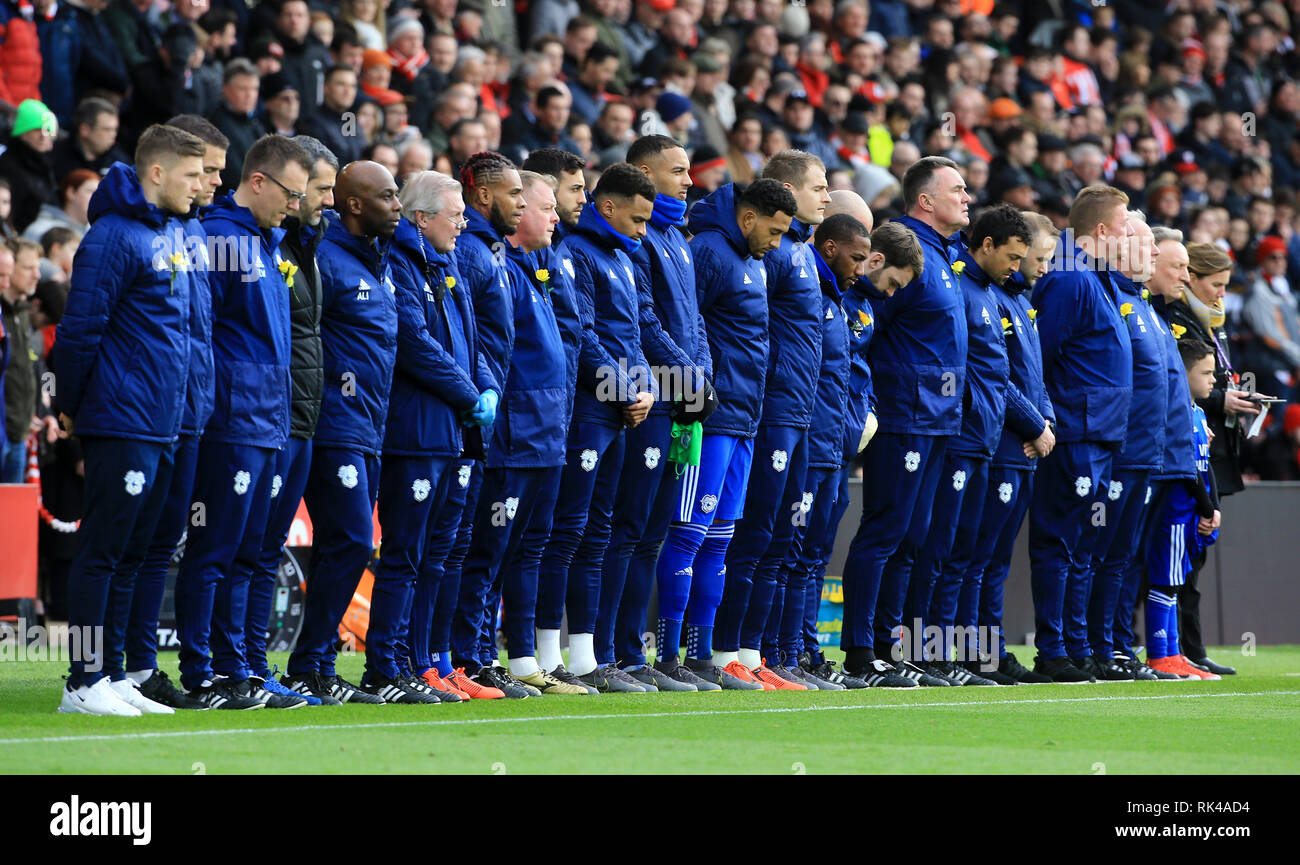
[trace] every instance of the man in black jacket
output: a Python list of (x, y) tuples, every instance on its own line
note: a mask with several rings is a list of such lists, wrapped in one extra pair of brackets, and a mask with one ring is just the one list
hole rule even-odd
[(222, 101), (208, 117), (229, 140), (230, 146), (226, 154), (226, 166), (223, 172), (223, 190), (233, 189), (239, 184), (244, 158), (250, 147), (268, 131), (256, 114), (260, 77), (255, 66), (248, 60), (240, 58), (232, 61), (225, 66), (222, 90)]
[(325, 79), (324, 100), (319, 107), (310, 111), (306, 110), (307, 101), (304, 96), (304, 109), (298, 125), (301, 132), (317, 139), (334, 153), (341, 165), (360, 159), (365, 142), (355, 116), (351, 111), (357, 97), (357, 73), (350, 67), (341, 65), (330, 68)]
[[(313, 167), (299, 215), (287, 217), (282, 226), (287, 229), (279, 251), (294, 269), (290, 288), (291, 366), (292, 387), (289, 440), (277, 456), (273, 488), (279, 484), (259, 559), (250, 584), (246, 637), (247, 657), (255, 675), (262, 677), (268, 690), (284, 688), (269, 672), (266, 656), (267, 629), (282, 551), (307, 483), (312, 453), (312, 442), (320, 412), (324, 386), (324, 365), (320, 329), (322, 309), (321, 277), (316, 260), (316, 250), (327, 229), (323, 211), (334, 206), (333, 190), (340, 163), (328, 147), (314, 137), (300, 135), (293, 138), (313, 158)], [(313, 688), (306, 681), (298, 688), (302, 694), (328, 705), (340, 704), (324, 687)]]

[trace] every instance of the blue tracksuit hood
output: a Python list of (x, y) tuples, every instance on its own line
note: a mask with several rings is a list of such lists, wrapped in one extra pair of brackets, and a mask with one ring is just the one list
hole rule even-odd
[(146, 200), (135, 168), (120, 162), (112, 165), (93, 195), (87, 209), (88, 221), (92, 224), (107, 213), (115, 213), (155, 227), (164, 226), (170, 215)]
[(596, 243), (610, 249), (620, 249), (626, 254), (631, 255), (641, 246), (641, 240), (629, 237), (619, 232), (603, 218), (593, 205), (583, 208), (574, 233), (585, 234)]
[(735, 209), (736, 201), (734, 184), (729, 183), (722, 186), (695, 204), (689, 215), (689, 229), (693, 236), (712, 231), (720, 233), (735, 253), (743, 258), (750, 257), (750, 252), (748, 244), (735, 217)]

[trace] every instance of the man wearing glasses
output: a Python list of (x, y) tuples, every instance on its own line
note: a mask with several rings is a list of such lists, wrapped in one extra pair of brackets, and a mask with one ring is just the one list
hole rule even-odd
[(256, 566), (273, 501), (283, 486), (275, 471), (277, 452), (287, 445), (290, 427), (290, 317), (288, 284), (294, 273), (279, 251), (285, 215), (298, 213), (315, 162), (299, 144), (283, 136), (264, 136), (245, 155), (238, 189), (206, 210), (202, 218), (212, 249), (209, 278), (213, 314), (214, 408), (200, 446), (186, 553), (175, 587), (182, 685), (210, 708), (299, 708), (308, 702), (298, 695), (264, 694), (249, 665), (244, 640), (251, 576)]

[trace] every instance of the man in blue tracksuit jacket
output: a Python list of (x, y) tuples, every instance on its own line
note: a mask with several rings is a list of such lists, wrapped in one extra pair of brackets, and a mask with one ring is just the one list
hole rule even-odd
[(714, 663), (712, 651), (714, 618), (723, 593), (725, 554), (737, 520), (743, 513), (745, 494), (763, 395), (768, 349), (768, 319), (766, 273), (761, 260), (778, 247), (797, 209), (794, 196), (776, 180), (762, 179), (742, 188), (728, 183), (696, 204), (690, 216), (690, 245), (699, 307), (707, 332), (719, 406), (703, 424), (704, 437), (698, 466), (686, 466), (668, 534), (657, 564), (660, 620), (657, 644), (660, 659), (670, 663), (679, 656), (683, 615), (690, 626), (686, 666), (698, 677), (721, 687), (752, 690), (764, 687), (733, 658), (734, 672)]
[[(289, 708), (306, 705), (305, 699), (269, 694), (254, 680), (244, 651), (249, 586), (270, 512), (277, 452), (285, 445), (289, 432), (290, 342), (288, 277), (279, 250), (284, 215), (296, 210), (312, 164), (302, 147), (282, 137), (266, 136), (248, 151), (238, 189), (202, 212), (202, 221), (213, 247), (210, 278), (213, 311), (214, 409), (201, 440), (193, 496), (206, 512), (192, 514), (185, 554), (177, 579), (176, 598), (182, 684), (211, 707), (234, 708), (250, 697), (272, 706)], [(237, 248), (238, 263), (220, 260)], [(214, 672), (224, 677), (213, 685)]]
[(1093, 520), (1102, 513), (1111, 478), (1114, 455), (1121, 449), (1127, 430), (1132, 384), (1132, 352), (1129, 332), (1114, 298), (1112, 265), (1133, 230), (1127, 220), (1127, 195), (1111, 187), (1093, 186), (1080, 192), (1071, 208), (1070, 228), (1063, 234), (1051, 270), (1034, 285), (1032, 299), (1040, 332), (1045, 380), (1057, 417), (1056, 446), (1039, 467), (1030, 513), (1031, 584), (1034, 595), (1037, 655), (1034, 670), (1059, 682), (1086, 682), (1094, 679), (1067, 659), (1063, 621), (1071, 579), (1077, 587), (1084, 575), (1074, 567), (1085, 553)]
[(203, 118), (182, 115), (169, 123), (204, 140), (204, 184), (185, 226), (185, 254), (188, 267), (192, 270), (190, 368), (186, 388), (186, 403), (180, 436), (174, 449), (171, 485), (148, 550), (138, 570), (126, 639), (125, 670), (148, 698), (175, 708), (200, 708), (202, 704), (175, 688), (166, 673), (157, 669), (157, 631), (168, 568), (188, 525), (201, 434), (213, 410), (213, 371), (211, 298), (208, 286), (207, 234), (198, 218), (197, 209), (211, 204), (220, 185), (228, 139)]
[[(1051, 681), (1022, 666), (1001, 640), (1004, 587), (1017, 537), (1029, 505), (1038, 455), (1027, 455), (1023, 436), (1010, 424), (1004, 426), (992, 459), (976, 545), (959, 604), (958, 623), (970, 632), (978, 627), (989, 637), (977, 650), (997, 663), (997, 677), (984, 670), (980, 674), (1003, 683), (1039, 683)], [(1000, 318), (1011, 325), (1006, 340), (1011, 384), (1034, 405), (1049, 427), (1054, 426), (1055, 416), (1043, 379), (1041, 354), (1035, 311), (1029, 301), (1029, 288), (1045, 271), (1057, 243), (1057, 234), (1050, 224), (1036, 235), (1031, 253), (1021, 264), (1020, 273), (992, 286)], [(1050, 429), (1034, 441), (1049, 452), (1055, 436)], [(968, 656), (976, 654), (968, 644)]]
[(370, 652), (371, 645), (390, 646), (403, 625), (401, 605), (388, 597), (373, 598), (367, 643), (367, 669), (360, 689), (336, 676), (334, 642), (339, 624), (372, 553), (374, 509), (397, 346), (396, 290), (387, 258), (389, 242), (401, 218), (396, 185), (387, 170), (375, 163), (357, 162), (339, 172), (335, 193), (337, 213), (326, 213), (329, 224), (316, 256), (322, 275), (322, 344), (324, 351), (325, 389), (304, 500), (313, 523), (314, 542), (303, 629), (289, 662), (286, 686), (293, 688), (313, 672), (340, 702), (428, 702), (426, 691), (411, 678), (386, 676), (380, 651)]
[[(1013, 323), (1001, 319), (992, 285), (1004, 283), (1028, 252), (1034, 233), (1017, 209), (1004, 205), (986, 209), (970, 230), (971, 245), (953, 267), (961, 268), (960, 283), (964, 298), (968, 336), (966, 398), (961, 433), (950, 441), (934, 505), (930, 531), (913, 577), (906, 620), (913, 656), (932, 675), (962, 685), (989, 685), (995, 682), (978, 674), (978, 653), (971, 654), (963, 641), (957, 664), (951, 657), (959, 600), (968, 577), (985, 500), (990, 464), (1006, 423), (1027, 441), (1046, 433), (1048, 424), (1035, 405), (1010, 383), (1006, 332)], [(938, 644), (921, 645), (926, 624), (942, 629)]]
[[(551, 262), (536, 255), (546, 248), (557, 220), (550, 178), (530, 172), (520, 172), (527, 207), (515, 233), (508, 238), (507, 259), (512, 296), (515, 339), (503, 403), (494, 426), (463, 579), (505, 602), (502, 626), (506, 636), (510, 677), (544, 693), (587, 694), (588, 689), (571, 678), (560, 661), (549, 669), (538, 666), (534, 628), (540, 564), (549, 532), (564, 462), (569, 393), (567, 352), (554, 309), (555, 294), (568, 290), (567, 269), (561, 261)], [(479, 611), (480, 621), (455, 622), (453, 649), (467, 653), (487, 686), (497, 675), (489, 657), (474, 650), (487, 628), (495, 635), (496, 601)], [(494, 686), (513, 697), (510, 687)]]
[(560, 251), (572, 260), (579, 303), (595, 324), (593, 330), (583, 334), (572, 424), (569, 429), (566, 460), (551, 535), (542, 560), (537, 609), (538, 629), (558, 630), (561, 614), (557, 589), (564, 585), (570, 635), (569, 670), (598, 689), (642, 692), (643, 688), (613, 665), (599, 666), (593, 647), (601, 588), (602, 564), (609, 539), (613, 504), (623, 460), (623, 429), (642, 423), (653, 404), (649, 373), (640, 345), (639, 310), (634, 271), (628, 255), (639, 247), (653, 210), (655, 187), (644, 174), (624, 162), (607, 168), (593, 193), (593, 203), (583, 210), (576, 230), (565, 239)]
[[(513, 308), (513, 293), (505, 237), (515, 231), (526, 208), (518, 168), (500, 153), (485, 151), (470, 156), (460, 173), (466, 225), (452, 257), (466, 288), (474, 314), (476, 338), (491, 373), (498, 383), (507, 381), (514, 336), (512, 316), (502, 313)], [(462, 487), (464, 503), (452, 547), (445, 559), (443, 581), (458, 588), (454, 610), (441, 607), (435, 614), (436, 622), (453, 622), (446, 631), (448, 658), (439, 646), (435, 664), (441, 675), (448, 675), (456, 666), (468, 668), (471, 673), (479, 664), (480, 650), (473, 641), (458, 646), (454, 632), (482, 619), (482, 611), (489, 607), (487, 595), (491, 587), (472, 585), (463, 578), (463, 563), (469, 548), (490, 431), (469, 429), (462, 459), (471, 458), (473, 463), (459, 462), (457, 470), (458, 484), (468, 463), (470, 467), (467, 486)]]
[[(88, 213), (92, 223), (75, 260), (66, 310), (57, 330), (53, 361), (58, 374), (57, 403), (64, 428), (83, 439), (85, 500), (79, 551), (68, 576), (69, 626), (75, 628), (105, 628), (101, 655), (85, 651), (73, 660), (59, 711), (130, 716), (167, 709), (144, 699), (127, 679), (114, 686), (104, 675), (104, 656), (122, 652), (129, 615), (135, 570), (151, 538), (170, 485), (173, 445), (181, 428), (191, 348), (190, 304), (192, 271), (185, 269), (183, 218), (202, 188), (203, 141), (180, 130), (152, 126), (137, 145), (136, 162), (143, 174), (119, 162), (112, 167), (92, 199)], [(128, 571), (121, 563), (135, 558)]]
[(455, 701), (436, 675), (423, 676), (432, 666), (429, 658), (432, 621), (439, 587), (430, 584), (440, 575), (442, 562), (425, 562), (433, 522), (448, 496), (450, 484), (456, 483), (455, 462), (462, 452), (462, 426), (467, 419), (488, 426), (499, 400), (500, 386), (481, 389), (476, 381), (479, 359), (471, 353), (473, 347), (455, 293), (457, 281), (446, 250), (439, 250), (430, 242), (455, 228), (441, 213), (447, 192), (459, 196), (456, 187), (437, 187), (438, 175), (420, 173), (407, 180), (400, 199), (407, 216), (398, 224), (390, 254), (397, 301), (398, 341), (380, 474), (378, 513), (383, 539), (372, 598), (372, 622), (376, 604), (392, 605), (396, 629), (377, 634), (372, 623), (367, 640), (368, 659), (373, 656), (377, 672), (390, 680), (414, 671), (445, 701)]
[(738, 522), (726, 561), (726, 581), (714, 635), (714, 651), (724, 665), (734, 658), (754, 671), (762, 666), (762, 641), (778, 580), (794, 531), (793, 515), (801, 512), (808, 455), (807, 436), (812, 417), (821, 353), (822, 290), (810, 240), (830, 201), (823, 163), (814, 155), (789, 149), (771, 157), (761, 176), (781, 182), (794, 196), (799, 210), (780, 246), (763, 260), (767, 272), (769, 348), (760, 424), (754, 443), (756, 457), (748, 484), (744, 518)]
[(811, 689), (839, 690), (845, 687), (842, 676), (823, 677), (801, 669), (808, 570), (795, 567), (806, 529), (819, 507), (825, 514), (833, 509), (844, 441), (843, 430), (849, 399), (851, 329), (842, 303), (843, 287), (865, 274), (871, 247), (869, 228), (851, 215), (844, 213), (828, 217), (820, 223), (809, 249), (820, 283), (820, 367), (808, 440), (809, 467), (798, 499), (787, 513), (778, 514), (778, 521), (790, 523), (791, 540), (778, 569), (777, 584), (761, 639), (766, 666), (779, 676), (787, 672)]
[[(449, 581), (446, 564), (461, 521), (472, 469), (466, 450), (480, 451), (488, 402), (498, 401), (501, 390), (479, 348), (469, 290), (454, 261), (454, 249), (465, 223), (461, 185), (448, 176), (422, 171), (407, 179), (399, 197), (405, 216), (396, 233), (391, 255), (395, 279), (398, 283), (399, 346), (386, 435), (385, 451), (421, 459), (426, 455), (445, 458), (441, 484), (429, 490), (431, 502), (413, 592), (408, 626), (397, 636), (397, 666), (424, 680), (443, 700), (447, 687), (432, 655), (449, 651), (451, 614), (455, 606), (461, 573), (455, 568)], [(404, 371), (403, 318), (415, 320), (416, 341), (405, 348), (418, 350), (410, 359), (427, 367)], [(402, 294), (402, 281), (420, 286), (423, 326)], [(407, 423), (407, 405), (423, 405), (417, 425)], [(380, 508), (384, 510), (385, 483), (380, 479)], [(394, 514), (400, 522), (400, 506), (394, 505)], [(389, 470), (387, 456), (380, 475)]]
[[(1132, 680), (1135, 673), (1113, 659), (1113, 626), (1125, 569), (1138, 552), (1139, 535), (1152, 472), (1159, 470), (1163, 456), (1168, 395), (1164, 328), (1157, 325), (1158, 316), (1144, 296), (1158, 254), (1151, 230), (1143, 220), (1131, 219), (1135, 231), (1132, 255), (1126, 255), (1114, 277), (1115, 298), (1129, 333), (1133, 360), (1133, 394), (1123, 449), (1115, 457), (1105, 504), (1105, 520), (1099, 528), (1091, 556), (1090, 595), (1079, 597), (1073, 591), (1066, 604), (1065, 633), (1067, 653), (1075, 665), (1104, 680)], [(1078, 609), (1086, 596), (1086, 610)]]
[[(310, 472), (314, 438), (324, 391), (323, 351), (320, 333), (322, 302), (321, 273), (315, 256), (328, 224), (323, 213), (334, 206), (333, 191), (339, 166), (336, 157), (320, 142), (308, 136), (294, 136), (294, 141), (306, 149), (314, 164), (298, 214), (284, 220), (285, 235), (280, 246), (281, 257), (291, 265), (286, 283), (289, 294), (291, 348), (290, 372), (291, 392), (289, 437), (276, 459), (271, 511), (258, 560), (249, 589), (248, 620), (250, 624), (245, 633), (246, 657), (255, 677), (264, 677), (263, 689), (279, 693), (287, 686), (275, 680), (266, 656), (277, 589), (277, 577), (288, 536), (299, 509)], [(296, 691), (311, 704), (340, 704), (321, 682), (300, 683)], [(276, 610), (282, 616), (289, 610)]]
[(708, 381), (712, 368), (703, 319), (699, 312), (694, 273), (688, 243), (680, 229), (685, 224), (686, 194), (692, 183), (689, 173), (690, 161), (680, 143), (668, 136), (650, 135), (637, 140), (629, 150), (627, 159), (655, 184), (657, 195), (644, 243), (630, 256), (636, 273), (641, 347), (659, 385), (659, 397), (645, 422), (625, 432), (625, 458), (615, 503), (611, 540), (605, 557), (596, 639), (597, 660), (603, 665), (616, 663), (640, 682), (662, 690), (699, 691), (699, 681), (679, 664), (647, 668), (642, 640), (659, 549), (665, 536), (679, 489), (680, 465), (669, 463), (674, 417), (688, 423), (705, 417), (717, 404)]
[[(846, 652), (846, 671), (855, 676), (867, 675), (878, 653), (885, 662), (892, 658), (915, 557), (929, 530), (931, 504), (939, 481), (948, 438), (960, 432), (967, 346), (966, 315), (952, 263), (963, 247), (953, 234), (969, 222), (967, 210), (971, 198), (952, 161), (937, 157), (925, 157), (913, 165), (904, 176), (904, 198), (909, 215), (898, 220), (915, 232), (924, 252), (924, 270), (916, 280), (890, 297), (871, 297), (877, 333), (871, 344), (870, 357), (880, 428), (864, 455), (864, 511), (844, 568), (844, 614), (841, 644)], [(911, 675), (922, 681), (920, 669), (911, 669)]]
[(1168, 299), (1180, 299), (1190, 278), (1187, 252), (1179, 234), (1164, 228), (1156, 230), (1156, 246), (1159, 252), (1148, 287), (1153, 315), (1147, 321), (1160, 333), (1166, 381), (1163, 446), (1158, 468), (1152, 472), (1137, 538), (1136, 553), (1125, 566), (1112, 620), (1112, 656), (1139, 680), (1167, 679), (1175, 674), (1154, 670), (1137, 660), (1134, 651), (1133, 612), (1145, 574), (1147, 552), (1151, 547), (1150, 534), (1156, 515), (1162, 512), (1170, 487), (1177, 484), (1199, 484), (1193, 439), (1192, 404), (1185, 367), (1177, 347), (1178, 343), (1166, 315)]

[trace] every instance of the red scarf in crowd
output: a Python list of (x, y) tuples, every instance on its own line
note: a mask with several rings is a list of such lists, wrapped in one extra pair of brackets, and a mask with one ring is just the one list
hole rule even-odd
[(423, 48), (415, 55), (408, 58), (402, 55), (390, 47), (387, 52), (393, 63), (395, 71), (403, 76), (409, 81), (413, 81), (422, 68), (429, 63), (429, 55)]

